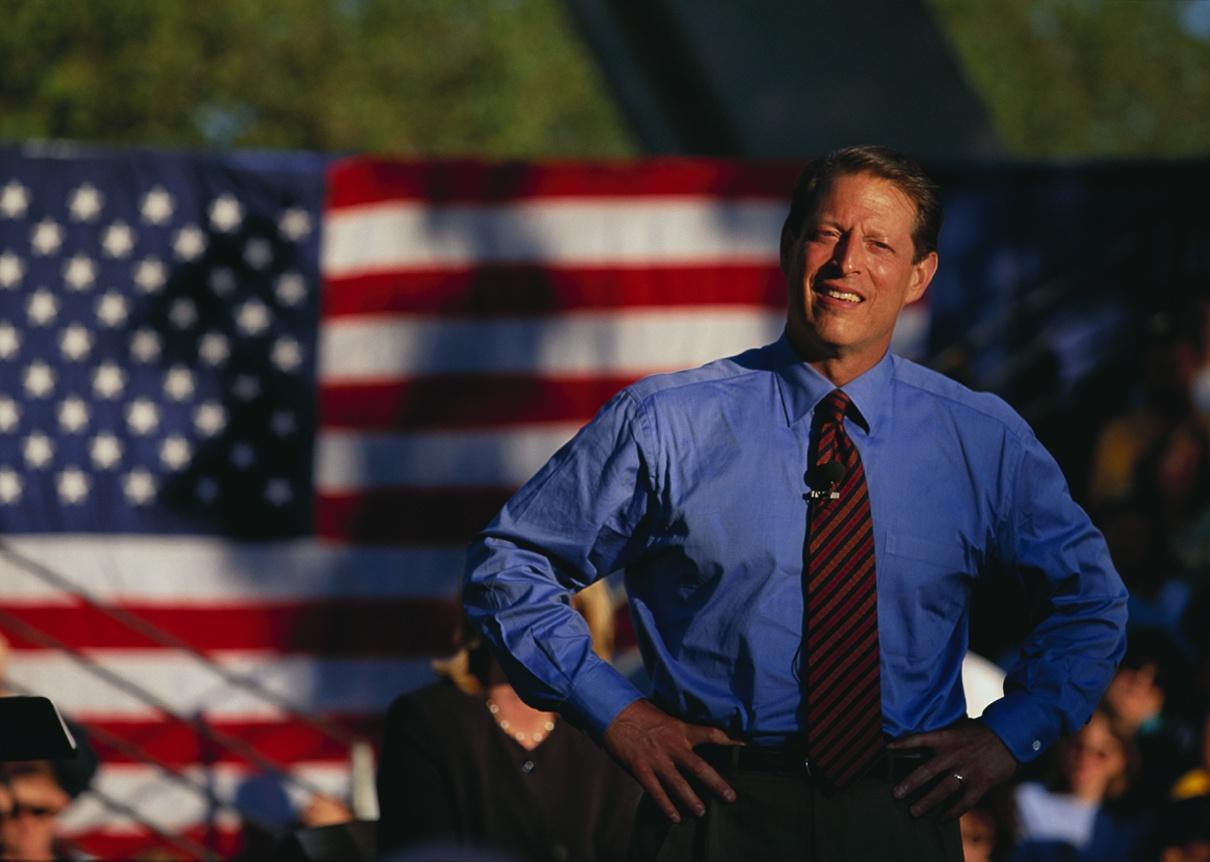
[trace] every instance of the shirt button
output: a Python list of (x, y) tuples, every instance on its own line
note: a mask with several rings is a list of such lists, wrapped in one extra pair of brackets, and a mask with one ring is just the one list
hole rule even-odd
[(1032, 749), (1035, 751), (1039, 751), (1042, 746), (1041, 740), (1034, 740), (1032, 743)]
[(531, 760), (525, 760), (521, 766), (522, 773), (529, 774), (535, 769), (535, 763)]

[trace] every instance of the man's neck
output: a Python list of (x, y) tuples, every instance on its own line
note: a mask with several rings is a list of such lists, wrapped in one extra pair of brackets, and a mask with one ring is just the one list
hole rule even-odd
[(889, 345), (879, 352), (864, 351), (859, 353), (846, 353), (839, 351), (830, 351), (822, 347), (799, 344), (791, 335), (790, 343), (799, 357), (836, 387), (842, 387), (875, 367), (886, 354)]

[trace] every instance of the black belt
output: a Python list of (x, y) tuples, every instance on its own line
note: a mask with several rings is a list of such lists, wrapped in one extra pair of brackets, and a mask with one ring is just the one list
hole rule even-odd
[[(706, 744), (694, 750), (723, 775), (739, 772), (755, 772), (788, 776), (817, 781), (820, 777), (813, 775), (809, 757), (803, 750), (761, 747), (756, 745), (730, 746)], [(928, 759), (932, 751), (923, 748), (901, 749), (885, 748), (862, 776), (880, 779), (897, 784)]]

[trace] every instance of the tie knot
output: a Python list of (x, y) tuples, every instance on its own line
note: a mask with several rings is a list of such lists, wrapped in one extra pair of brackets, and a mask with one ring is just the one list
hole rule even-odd
[(851, 400), (841, 389), (834, 389), (821, 401), (818, 409), (820, 414), (821, 421), (843, 423), (844, 418), (851, 405)]

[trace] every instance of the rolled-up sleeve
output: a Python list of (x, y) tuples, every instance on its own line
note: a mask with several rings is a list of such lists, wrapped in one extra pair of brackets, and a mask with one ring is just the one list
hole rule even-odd
[(519, 490), (469, 547), (463, 597), (466, 613), (494, 649), (515, 688), (527, 702), (542, 708), (555, 709), (599, 735), (622, 709), (642, 694), (609, 664), (594, 653), (586, 622), (570, 607), (571, 594), (633, 561), (644, 550), (653, 486), (643, 445), (644, 426), (633, 398), (625, 390), (610, 400), (592, 420)]
[(1018, 440), (1017, 467), (1010, 474), (1001, 538), (1002, 555), (1010, 571), (1031, 584), (1042, 584), (1051, 609), (1023, 642), (1019, 660), (1006, 676), (1004, 697), (990, 705), (981, 717), (1022, 763), (1031, 760), (1062, 736), (1075, 731), (1088, 720), (1124, 653), (1127, 593), (1111, 562), (1105, 541), (1084, 512), (1071, 498), (1060, 468), (1030, 432)]

